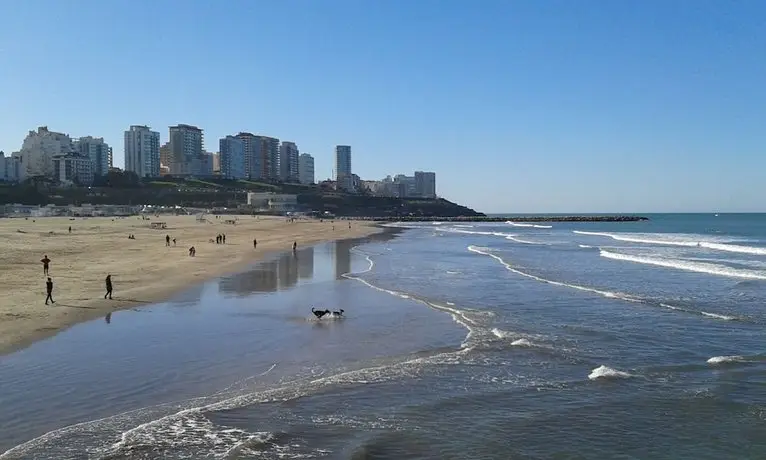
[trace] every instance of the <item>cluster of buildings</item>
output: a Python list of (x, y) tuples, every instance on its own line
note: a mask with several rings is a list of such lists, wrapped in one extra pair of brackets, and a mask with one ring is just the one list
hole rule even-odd
[[(124, 170), (132, 172), (142, 178), (157, 178), (168, 175), (176, 177), (242, 179), (261, 181), (275, 181), (309, 185), (315, 183), (314, 156), (301, 152), (295, 142), (244, 132), (225, 136), (218, 141), (218, 153), (205, 151), (203, 130), (193, 125), (180, 124), (169, 127), (168, 141), (161, 144), (160, 133), (144, 125), (132, 125), (124, 134)], [(67, 134), (51, 131), (45, 125), (34, 131), (29, 131), (20, 150), (7, 157), (0, 151), (0, 179), (13, 182), (36, 176), (44, 176), (64, 184), (91, 185), (95, 177), (106, 175), (113, 166), (112, 148), (102, 139), (90, 136), (73, 139)], [(335, 149), (335, 164), (332, 184), (337, 189), (352, 193), (365, 191), (374, 195), (385, 196), (436, 198), (435, 172), (416, 171), (413, 176), (398, 175), (377, 181), (363, 180), (352, 171), (352, 154), (350, 145), (337, 145)]]

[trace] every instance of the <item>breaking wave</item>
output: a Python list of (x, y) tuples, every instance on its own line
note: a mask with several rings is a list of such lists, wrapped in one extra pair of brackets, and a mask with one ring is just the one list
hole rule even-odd
[(728, 277), (766, 280), (766, 272), (754, 270), (738, 269), (709, 263), (695, 262), (679, 259), (662, 258), (622, 254), (603, 250), (600, 250), (601, 257), (615, 260), (652, 265), (668, 268)]
[(699, 239), (699, 235), (665, 234), (633, 234), (629, 233), (621, 234), (617, 233), (597, 232), (579, 231), (575, 230), (573, 233), (584, 235), (607, 237), (617, 241), (646, 244), (659, 245), (666, 245), (688, 247), (698, 247), (721, 251), (747, 254), (754, 255), (766, 255), (766, 247), (760, 247), (730, 244), (733, 240), (730, 239), (726, 240), (708, 241)]

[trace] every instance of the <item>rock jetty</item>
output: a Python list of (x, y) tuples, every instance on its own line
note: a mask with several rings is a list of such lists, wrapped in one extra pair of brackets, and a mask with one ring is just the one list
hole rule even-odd
[(513, 222), (627, 222), (648, 221), (648, 217), (629, 215), (577, 215), (565, 216), (561, 215), (551, 216), (546, 216), (508, 216), (504, 217), (490, 216), (470, 216), (448, 217), (400, 216), (370, 217), (361, 218), (365, 220), (395, 222), (433, 222), (437, 221), (442, 222), (504, 222), (508, 221)]

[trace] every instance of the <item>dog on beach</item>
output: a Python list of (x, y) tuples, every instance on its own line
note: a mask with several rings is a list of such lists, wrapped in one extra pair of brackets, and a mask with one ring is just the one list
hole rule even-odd
[(315, 310), (313, 306), (311, 310), (311, 312), (318, 318), (316, 319), (320, 319), (324, 316), (331, 313), (331, 311), (329, 310)]
[(344, 312), (343, 308), (338, 311), (333, 311), (332, 314), (333, 317), (342, 317)]

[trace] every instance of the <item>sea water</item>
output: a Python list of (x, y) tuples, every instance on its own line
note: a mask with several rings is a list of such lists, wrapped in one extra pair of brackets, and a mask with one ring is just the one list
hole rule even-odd
[[(766, 297), (766, 215), (652, 215), (647, 223), (433, 223), (392, 225), (400, 231), (365, 241), (321, 245), (301, 253), (280, 255), (247, 272), (202, 285), (165, 304), (114, 314), (109, 322), (85, 323), (19, 352), (0, 358), (0, 450), (9, 449), (1, 458), (436, 458), (616, 458), (679, 459), (766, 458), (766, 365), (764, 301)], [(310, 306), (345, 311), (346, 319), (314, 319)]]

